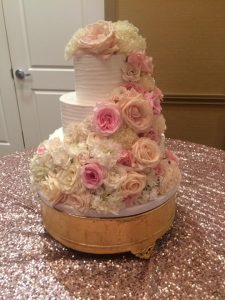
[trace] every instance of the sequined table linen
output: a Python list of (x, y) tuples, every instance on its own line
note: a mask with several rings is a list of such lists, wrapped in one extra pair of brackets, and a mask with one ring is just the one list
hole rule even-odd
[(0, 299), (163, 299), (225, 299), (225, 162), (225, 152), (204, 146), (180, 141), (168, 140), (167, 144), (180, 158), (180, 164), (183, 176), (177, 199), (177, 212), (173, 228), (158, 242), (150, 260), (141, 260), (129, 254), (105, 256), (97, 256), (80, 253), (67, 249), (51, 238), (44, 230), (41, 222), (40, 205), (34, 192), (30, 190), (29, 171), (29, 163), (34, 151), (29, 150), (0, 158)]

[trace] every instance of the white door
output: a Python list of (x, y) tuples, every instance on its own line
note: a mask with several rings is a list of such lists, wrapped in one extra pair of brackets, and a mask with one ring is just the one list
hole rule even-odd
[[(72, 62), (65, 62), (64, 57), (64, 48), (67, 42), (75, 31), (88, 23), (104, 18), (104, 0), (47, 0), (43, 1), (37, 0), (2, 0), (11, 58), (14, 74), (16, 90), (18, 101), (24, 138), (25, 147), (36, 146), (41, 141), (45, 139), (57, 128), (61, 126), (59, 100), (59, 96), (68, 91), (74, 90), (74, 78)], [(17, 78), (14, 73), (17, 71), (22, 78)]]
[(11, 65), (8, 46), (7, 43), (7, 39), (4, 21), (2, 7), (0, 4), (0, 155), (8, 154), (17, 150), (22, 150), (24, 147), (21, 126), (19, 117), (19, 113), (13, 79), (11, 73)]

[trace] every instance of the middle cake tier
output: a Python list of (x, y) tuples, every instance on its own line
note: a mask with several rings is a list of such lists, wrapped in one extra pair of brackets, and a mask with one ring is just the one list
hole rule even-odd
[(70, 93), (63, 94), (60, 98), (60, 102), (61, 120), (63, 129), (65, 129), (71, 122), (75, 122), (77, 123), (81, 122), (92, 113), (95, 104), (93, 101), (93, 105), (86, 105), (81, 102), (77, 97), (77, 96), (76, 92), (68, 92)]

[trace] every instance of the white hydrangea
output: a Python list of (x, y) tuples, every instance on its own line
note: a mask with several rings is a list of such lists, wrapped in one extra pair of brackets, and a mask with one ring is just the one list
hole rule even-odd
[(85, 163), (88, 159), (89, 161), (90, 155), (87, 144), (85, 143), (78, 143), (80, 144), (75, 144), (67, 145), (67, 150), (70, 156), (77, 159), (75, 160), (81, 165), (85, 164)]
[(127, 172), (125, 168), (121, 166), (116, 165), (112, 168), (111, 168), (107, 174), (107, 176), (104, 181), (104, 183), (106, 191), (111, 191), (119, 189), (119, 188), (126, 179), (127, 177)]
[(81, 28), (77, 30), (67, 44), (65, 48), (65, 51), (64, 56), (66, 60), (68, 60), (72, 57), (79, 47), (79, 39), (85, 35), (87, 29), (85, 28)]
[(160, 176), (160, 194), (164, 195), (174, 188), (180, 184), (181, 178), (181, 173), (178, 166), (176, 162), (171, 160), (165, 159), (161, 161), (161, 164), (164, 165), (165, 173), (161, 178)]
[(118, 45), (121, 53), (123, 53), (127, 54), (131, 52), (138, 51), (145, 51), (146, 49), (146, 42), (144, 38), (139, 34), (139, 31), (137, 27), (125, 20), (126, 21), (118, 21), (114, 23), (113, 22), (113, 27), (116, 33), (116, 36), (118, 40)]
[(115, 193), (105, 194), (96, 194), (92, 195), (92, 201), (91, 203), (92, 209), (96, 210), (97, 212), (112, 213), (117, 214), (119, 210), (123, 207), (123, 198), (121, 194), (117, 191), (113, 192)]
[(155, 174), (153, 170), (151, 170), (147, 175), (146, 183), (147, 183), (146, 185), (151, 189), (158, 185), (159, 184), (158, 179), (158, 178)]
[(99, 163), (107, 168), (110, 168), (114, 166), (120, 157), (121, 147), (118, 143), (111, 141), (113, 140), (103, 139), (104, 140), (98, 139), (100, 140), (96, 140), (94, 144), (89, 147), (90, 155), (93, 159), (96, 159)]
[(143, 204), (153, 200), (157, 198), (159, 195), (158, 196), (159, 191), (157, 187), (155, 187), (151, 189), (147, 188), (145, 188), (142, 193), (138, 198), (136, 202), (138, 204)]
[[(31, 174), (31, 181), (34, 188), (35, 189), (36, 189), (40, 182), (44, 181), (46, 178), (48, 174), (50, 168), (44, 163), (43, 159), (44, 158), (37, 155), (36, 155), (32, 158), (30, 166)], [(48, 159), (46, 159), (47, 162), (50, 161), (52, 165), (52, 160), (50, 155), (48, 153)]]

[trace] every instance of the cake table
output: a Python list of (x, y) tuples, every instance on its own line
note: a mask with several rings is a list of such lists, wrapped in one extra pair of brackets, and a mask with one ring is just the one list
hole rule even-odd
[(0, 223), (1, 252), (0, 261), (0, 299), (161, 299), (225, 299), (225, 244), (224, 240), (225, 232), (225, 152), (221, 150), (186, 142), (171, 140), (167, 140), (168, 146), (174, 149), (180, 160), (183, 177), (177, 196), (177, 211), (172, 229), (157, 242), (151, 258), (147, 260), (141, 260), (130, 254), (104, 255), (90, 255), (67, 249), (53, 239), (45, 232), (41, 221), (40, 206), (37, 195), (30, 190), (29, 171), (29, 162), (33, 154), (33, 149), (0, 158), (0, 210), (1, 214)]

